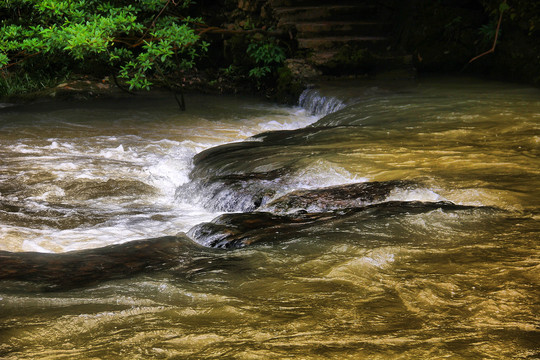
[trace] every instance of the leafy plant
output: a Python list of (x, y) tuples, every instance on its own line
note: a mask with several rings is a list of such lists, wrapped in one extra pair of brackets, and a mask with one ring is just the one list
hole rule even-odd
[(491, 11), (492, 20), (488, 23), (483, 25), (479, 28), (478, 32), (482, 37), (481, 41), (486, 44), (490, 44), (494, 42), (496, 38), (501, 36), (502, 32), (500, 25), (502, 18), (503, 13), (509, 10), (510, 8), (506, 1), (501, 2), (498, 6)]
[(238, 71), (237, 67), (232, 64), (226, 68), (222, 69), (224, 75), (229, 76), (234, 76)]
[(200, 39), (194, 28), (203, 20), (181, 16), (181, 11), (187, 8), (192, 0), (140, 0), (136, 1), (118, 0), (101, 1), (95, 0), (11, 0), (0, 2), (0, 14), (9, 14), (0, 21), (0, 68), (6, 69), (18, 66), (35, 70), (36, 61), (32, 62), (31, 58), (38, 58), (48, 63), (59, 63), (74, 67), (81, 63), (99, 64), (116, 72), (119, 77), (124, 79), (131, 89), (148, 89), (152, 84), (148, 75), (162, 75), (166, 72), (187, 70), (194, 66), (196, 58), (207, 50), (208, 44)]
[[(493, 41), (492, 47), (488, 50), (472, 58), (469, 62), (470, 63), (486, 55), (494, 52), (500, 35), (500, 30), (504, 12), (510, 9), (509, 5), (507, 4), (507, 0), (503, 0), (499, 5), (498, 10), (498, 20), (493, 25), (489, 25), (481, 27), (480, 33), (488, 37), (488, 39)], [(496, 13), (495, 9), (492, 13)]]
[[(479, 29), (478, 32), (480, 36), (481, 34), (481, 39), (482, 43), (487, 44), (491, 44), (494, 40), (497, 33), (497, 21), (491, 21), (490, 23), (482, 25)], [(499, 30), (499, 34), (503, 33), (501, 32), (503, 31)]]
[(275, 68), (286, 59), (285, 51), (278, 45), (270, 41), (262, 41), (258, 42), (254, 42), (249, 45), (247, 49), (247, 53), (251, 59), (255, 62), (256, 66), (249, 71), (249, 76), (260, 79), (271, 73), (273, 68)]

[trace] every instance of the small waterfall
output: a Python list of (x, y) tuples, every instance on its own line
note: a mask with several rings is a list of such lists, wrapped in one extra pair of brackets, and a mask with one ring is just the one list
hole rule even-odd
[(299, 105), (308, 111), (313, 115), (320, 116), (322, 117), (326, 115), (330, 114), (346, 107), (346, 104), (341, 100), (337, 98), (328, 96), (324, 96), (316, 89), (307, 89), (302, 92), (299, 98)]

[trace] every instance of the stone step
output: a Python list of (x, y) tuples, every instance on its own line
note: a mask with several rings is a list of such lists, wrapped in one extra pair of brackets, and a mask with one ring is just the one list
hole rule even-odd
[(395, 3), (390, 0), (269, 0), (274, 15), (278, 21), (278, 28), (289, 31), (296, 36), (299, 50), (303, 50), (303, 57), (308, 65), (326, 75), (337, 75), (365, 73), (390, 69), (411, 69), (410, 61), (404, 61), (403, 55), (395, 54), (390, 54), (391, 44), (390, 38), (393, 32), (391, 20), (395, 15)]
[[(383, 69), (405, 69), (409, 70), (412, 69), (412, 55), (392, 54), (384, 51), (381, 53), (374, 53), (370, 52), (371, 60), (373, 63), (374, 70)], [(327, 50), (322, 50), (311, 54), (308, 58), (309, 63), (323, 70), (336, 59), (340, 52), (340, 49), (329, 49)]]
[(278, 26), (285, 23), (296, 23), (314, 21), (332, 20), (339, 19), (342, 21), (351, 21), (368, 20), (376, 18), (377, 6), (366, 4), (360, 4), (358, 5), (343, 5), (321, 6), (284, 7), (274, 8), (274, 16), (279, 19)]
[(271, 0), (268, 2), (271, 7), (289, 7), (312, 6), (316, 6), (320, 5), (324, 6), (335, 5), (357, 5), (360, 3), (368, 3), (375, 4), (379, 2), (376, 0), (335, 0), (331, 1), (327, 0)]
[(330, 62), (338, 53), (338, 49), (327, 49), (325, 50), (323, 49), (309, 55), (307, 58), (308, 59), (310, 64), (315, 66), (318, 67), (322, 66)]
[(297, 29), (297, 38), (310, 38), (319, 37), (323, 34), (330, 36), (376, 36), (387, 33), (387, 31), (389, 24), (380, 22), (362, 21), (353, 22), (335, 21), (327, 21), (323, 22), (288, 23), (284, 25), (288, 27), (293, 26)]
[(372, 49), (383, 47), (387, 45), (388, 38), (380, 36), (326, 36), (328, 37), (308, 38), (297, 38), (299, 48), (313, 50), (318, 52), (332, 49), (336, 49), (346, 45)]

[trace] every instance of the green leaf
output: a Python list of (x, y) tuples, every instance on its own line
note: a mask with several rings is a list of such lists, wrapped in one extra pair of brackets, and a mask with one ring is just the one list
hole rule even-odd
[(5, 66), (9, 63), (9, 58), (6, 54), (2, 53), (0, 53), (0, 68), (4, 67)]
[[(146, 74), (155, 74), (156, 65), (175, 71), (188, 69), (193, 67), (197, 58), (207, 50), (208, 43), (201, 41), (193, 28), (194, 24), (202, 23), (202, 18), (182, 17), (177, 11), (191, 4), (190, 0), (176, 0), (175, 5), (175, 15), (162, 14), (162, 10), (167, 2), (162, 0), (112, 1), (86, 0), (10, 0), (2, 2), (2, 18), (0, 22), (0, 66), (4, 66), (10, 61), (18, 63), (22, 67), (26, 67), (28, 54), (43, 56), (43, 67), (52, 62), (58, 67), (75, 67), (88, 62), (113, 68), (133, 88), (149, 88), (152, 84)], [(38, 57), (34, 57), (27, 69), (31, 71), (39, 70), (38, 62), (34, 61)]]

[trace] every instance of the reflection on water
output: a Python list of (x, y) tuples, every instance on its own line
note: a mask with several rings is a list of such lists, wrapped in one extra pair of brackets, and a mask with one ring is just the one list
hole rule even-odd
[[(323, 86), (311, 99), (340, 99), (348, 106), (318, 120), (300, 108), (280, 107), (247, 98), (192, 96), (187, 113), (177, 113), (175, 100), (156, 95), (146, 99), (44, 104), (0, 109), (0, 250), (61, 252), (92, 248), (138, 239), (177, 234), (219, 215), (212, 201), (241, 202), (251, 189), (270, 189), (274, 199), (294, 190), (365, 181), (408, 180), (420, 185), (393, 191), (386, 201), (450, 201), (460, 205), (491, 206), (457, 211), (402, 212), (382, 215), (360, 213), (284, 234), (279, 240), (237, 250), (189, 253), (193, 259), (191, 264), (67, 291), (44, 292), (32, 284), (0, 281), (0, 357), (8, 359), (73, 359), (224, 358), (247, 359), (290, 358), (388, 359), (487, 358), (540, 358), (540, 247), (538, 241), (540, 91), (517, 85), (462, 80), (429, 80), (397, 87), (364, 83)], [(219, 170), (221, 176), (265, 172), (283, 169), (242, 189), (229, 186), (230, 199), (206, 195), (215, 185), (203, 182)], [(282, 129), (298, 131), (263, 134), (222, 155), (218, 149), (195, 174), (206, 174), (201, 178), (189, 177), (195, 154), (217, 145), (242, 140), (259, 133)], [(322, 104), (306, 108), (328, 109)]]

